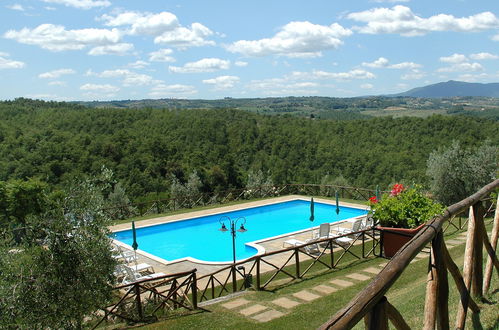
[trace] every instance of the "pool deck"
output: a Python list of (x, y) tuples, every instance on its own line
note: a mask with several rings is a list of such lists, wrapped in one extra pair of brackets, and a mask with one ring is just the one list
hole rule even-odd
[[(135, 223), (136, 228), (146, 227), (158, 224), (204, 216), (228, 212), (247, 208), (260, 206), (299, 199), (309, 201), (310, 197), (298, 195), (290, 195), (257, 201), (237, 204), (238, 205), (225, 206), (198, 211), (137, 221)], [(228, 264), (201, 263), (184, 260), (165, 264), (138, 252), (137, 255), (138, 258), (137, 263), (147, 263), (154, 267), (154, 272), (162, 272), (168, 274), (187, 271), (197, 269), (198, 276), (201, 276), (212, 273), (219, 269), (226, 267)], [(312, 237), (313, 233), (317, 228), (310, 230), (269, 239), (259, 243), (267, 252), (277, 251), (284, 248), (283, 242), (292, 238), (304, 241)], [(291, 253), (291, 252), (268, 257), (268, 261), (280, 264), (286, 261)], [(131, 229), (131, 223), (125, 223), (108, 227), (112, 232)], [(340, 202), (340, 206), (368, 209), (367, 205)], [(326, 199), (314, 198), (314, 201), (323, 203), (336, 205), (334, 201)], [(352, 223), (347, 220), (341, 222), (342, 228), (351, 228)], [(317, 227), (321, 223), (313, 223)], [(270, 271), (273, 267), (268, 266)], [(332, 226), (333, 231), (335, 226)]]

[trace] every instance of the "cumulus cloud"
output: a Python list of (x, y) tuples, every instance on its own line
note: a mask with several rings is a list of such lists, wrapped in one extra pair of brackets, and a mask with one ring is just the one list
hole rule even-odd
[(93, 56), (102, 55), (116, 55), (121, 56), (128, 55), (130, 51), (132, 51), (134, 48), (133, 44), (127, 43), (121, 43), (117, 44), (109, 45), (95, 47), (91, 49), (88, 53), (88, 54)]
[(324, 79), (341, 80), (364, 79), (372, 79), (376, 77), (373, 73), (362, 69), (354, 69), (347, 72), (328, 72), (319, 70), (315, 70), (311, 72), (293, 72), (289, 75), (287, 77), (291, 79), (299, 79), (303, 80), (316, 79)]
[(271, 78), (273, 79), (254, 80), (249, 83), (247, 87), (252, 90), (256, 90), (266, 95), (295, 95), (299, 94), (304, 95), (311, 95), (320, 93), (317, 89), (319, 86), (319, 84), (314, 82), (293, 82), (288, 79), (290, 78)]
[(142, 69), (150, 65), (148, 62), (140, 60), (135, 61), (137, 62), (129, 63), (128, 66), (129, 67), (136, 69)]
[(365, 89), (371, 89), (375, 87), (371, 84), (367, 83), (366, 84), (362, 84), (361, 83), (360, 88)]
[(460, 63), (468, 61), (467, 57), (464, 55), (455, 53), (455, 54), (445, 57), (440, 57), (439, 61), (446, 63)]
[(25, 44), (35, 45), (48, 50), (53, 51), (80, 50), (88, 46), (103, 46), (117, 44), (121, 38), (121, 33), (116, 29), (111, 30), (90, 28), (89, 29), (67, 30), (64, 26), (49, 24), (43, 24), (33, 29), (25, 28), (18, 31), (14, 30), (10, 30), (5, 33), (3, 37)]
[(158, 62), (174, 62), (176, 61), (174, 57), (170, 56), (173, 52), (173, 50), (169, 49), (160, 49), (160, 50), (153, 52), (149, 53), (149, 61)]
[(452, 15), (444, 14), (440, 14), (425, 18), (415, 15), (409, 7), (398, 5), (391, 8), (375, 8), (370, 10), (348, 14), (347, 18), (360, 22), (367, 23), (363, 26), (358, 26), (353, 28), (361, 33), (374, 34), (384, 34), (386, 33), (399, 34), (403, 36), (419, 36), (427, 34), (431, 32), (440, 31), (471, 32), (477, 32), (491, 29), (495, 29), (499, 27), (499, 19), (491, 12), (484, 12), (466, 17), (457, 18)]
[(483, 71), (484, 69), (482, 65), (478, 63), (474, 62), (474, 63), (467, 62), (463, 62), (461, 63), (455, 63), (448, 67), (439, 68), (436, 72), (470, 72)]
[(422, 65), (412, 62), (403, 62), (395, 64), (390, 64), (388, 59), (387, 59), (383, 57), (379, 57), (378, 59), (372, 62), (364, 62), (363, 61), (362, 66), (366, 67), (375, 68), (379, 68), (400, 69), (414, 69), (422, 67), (420, 66)]
[(169, 71), (176, 73), (192, 73), (211, 72), (229, 69), (230, 65), (230, 61), (216, 58), (205, 58), (195, 62), (187, 62), (184, 66), (180, 67), (176, 66), (169, 66)]
[(372, 62), (364, 62), (363, 61), (362, 66), (373, 68), (384, 68), (388, 66), (389, 62), (389, 60), (383, 57), (381, 57), (376, 60)]
[(214, 34), (211, 30), (200, 23), (194, 23), (189, 27), (182, 26), (179, 22), (177, 17), (173, 14), (168, 12), (163, 12), (155, 14), (151, 13), (131, 12), (124, 12), (115, 16), (107, 15), (103, 15), (100, 19), (104, 21), (105, 25), (114, 27), (123, 26), (128, 26), (127, 34), (136, 35), (149, 35), (155, 37), (154, 42), (158, 44), (169, 44), (178, 48), (183, 48), (208, 45), (215, 45), (215, 42), (205, 39)]
[(0, 53), (0, 69), (18, 69), (26, 67), (24, 62), (12, 60), (8, 58), (9, 56), (9, 54), (1, 52)]
[(233, 88), (240, 80), (240, 78), (236, 76), (231, 76), (225, 75), (227, 76), (221, 76), (214, 78), (201, 81), (205, 84), (213, 85), (216, 90), (223, 90)]
[(404, 80), (418, 80), (424, 78), (426, 75), (426, 73), (422, 72), (421, 71), (417, 69), (413, 69), (408, 73), (401, 76), (401, 79)]
[(169, 85), (161, 83), (151, 88), (149, 96), (157, 98), (164, 97), (175, 97), (191, 95), (198, 93), (194, 86), (178, 84)]
[(494, 41), (499, 41), (499, 34), (497, 34), (493, 36), (492, 39)]
[(39, 74), (38, 77), (42, 79), (55, 79), (59, 78), (64, 75), (74, 74), (77, 72), (75, 71), (76, 70), (64, 68), (66, 69), (60, 69), (47, 72)]
[(117, 69), (115, 70), (106, 70), (100, 73), (95, 73), (90, 71), (85, 75), (90, 76), (96, 76), (100, 78), (121, 78), (124, 86), (140, 86), (147, 85), (157, 82), (151, 76), (134, 72), (127, 69)]
[(114, 93), (120, 90), (120, 88), (119, 87), (108, 84), (92, 84), (88, 83), (83, 85), (80, 88), (80, 90), (93, 92), (104, 93)]
[(107, 7), (111, 5), (111, 2), (106, 0), (43, 0), (44, 2), (64, 5), (68, 7), (74, 7), (74, 8), (87, 10), (96, 7)]
[(18, 4), (14, 4), (12, 5), (8, 5), (5, 7), (12, 10), (21, 11), (25, 11), (24, 7), (22, 5)]
[(246, 67), (248, 64), (248, 62), (242, 61), (237, 61), (233, 64), (236, 66), (241, 67)]
[(48, 85), (53, 86), (60, 86), (60, 87), (68, 85), (67, 84), (67, 83), (63, 81), (50, 81), (48, 84)]
[(499, 59), (499, 56), (497, 55), (485, 52), (480, 52), (482, 53), (476, 53), (472, 54), (471, 53), (469, 57), (474, 60), (492, 60)]
[(321, 51), (331, 49), (335, 49), (344, 43), (341, 39), (352, 34), (351, 30), (347, 29), (336, 23), (334, 23), (328, 26), (313, 24), (307, 21), (299, 21), (295, 22), (291, 22), (282, 27), (280, 31), (271, 38), (266, 38), (258, 40), (239, 40), (226, 47), (229, 51), (242, 54), (246, 56), (255, 56), (278, 55), (293, 57), (317, 57), (322, 55)]

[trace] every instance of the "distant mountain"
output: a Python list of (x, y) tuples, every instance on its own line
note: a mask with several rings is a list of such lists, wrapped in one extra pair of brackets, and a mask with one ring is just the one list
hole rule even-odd
[(490, 97), (499, 97), (499, 83), (472, 83), (449, 80), (451, 81), (438, 83), (422, 87), (412, 89), (403, 93), (392, 95), (390, 96), (417, 97), (434, 98), (457, 97), (475, 96)]

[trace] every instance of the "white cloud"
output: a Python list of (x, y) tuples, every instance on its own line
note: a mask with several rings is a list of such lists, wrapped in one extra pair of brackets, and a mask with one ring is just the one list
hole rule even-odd
[(93, 47), (88, 53), (88, 54), (93, 56), (104, 55), (116, 55), (121, 56), (128, 55), (130, 51), (134, 49), (134, 48), (133, 44), (127, 43), (119, 43), (117, 44)]
[(469, 57), (474, 60), (492, 60), (499, 59), (499, 56), (497, 55), (485, 52), (480, 52), (482, 53), (476, 53), (472, 54), (471, 53)]
[(136, 69), (142, 69), (150, 65), (149, 63), (141, 60), (137, 60), (136, 62), (130, 63), (129, 62), (128, 67), (130, 67)]
[(411, 0), (372, 0), (369, 2), (380, 3), (391, 3), (404, 2), (408, 2)]
[(12, 10), (21, 11), (25, 11), (25, 10), (23, 6), (19, 4), (12, 4), (14, 5), (10, 5), (4, 6), (7, 8)]
[(352, 34), (351, 30), (347, 29), (336, 23), (332, 24), (328, 26), (313, 24), (307, 21), (299, 21), (297, 22), (291, 22), (282, 27), (280, 31), (275, 36), (258, 40), (240, 40), (228, 46), (228, 50), (235, 53), (240, 53), (246, 56), (255, 56), (278, 55), (293, 57), (317, 57), (322, 55), (321, 51), (331, 49), (335, 49), (344, 43), (341, 39)]
[(216, 58), (205, 58), (195, 62), (188, 62), (182, 67), (173, 66), (169, 66), (169, 71), (177, 73), (192, 73), (211, 72), (229, 69), (230, 65), (230, 61)]
[(389, 63), (388, 59), (384, 58), (385, 57), (381, 57), (379, 58), (373, 62), (364, 62), (363, 61), (362, 66), (374, 68), (382, 68), (387, 67)]
[(413, 62), (403, 62), (395, 64), (390, 65), (389, 60), (383, 57), (379, 57), (378, 59), (372, 62), (364, 62), (363, 61), (362, 66), (373, 68), (379, 68), (400, 69), (415, 69), (421, 67), (421, 65)]
[(9, 54), (1, 52), (0, 53), (0, 70), (3, 69), (19, 69), (25, 67), (25, 63), (24, 62), (12, 60), (8, 58), (9, 56)]
[(252, 90), (256, 90), (266, 95), (271, 95), (276, 96), (281, 95), (311, 95), (320, 93), (316, 88), (320, 87), (318, 83), (312, 82), (293, 82), (288, 79), (290, 78), (271, 78), (273, 79), (254, 80), (249, 83), (246, 87)]
[(424, 78), (426, 75), (427, 74), (416, 69), (414, 69), (410, 71), (412, 72), (402, 75), (401, 78), (403, 80), (418, 80)]
[(104, 93), (114, 93), (120, 90), (120, 88), (109, 84), (92, 84), (88, 83), (83, 85), (80, 88), (80, 90), (93, 92)]
[(76, 72), (75, 70), (71, 69), (57, 69), (59, 70), (55, 70), (39, 74), (38, 77), (42, 79), (55, 79), (59, 78), (64, 75), (73, 74), (77, 73)]
[(439, 72), (470, 72), (483, 71), (484, 69), (482, 65), (478, 63), (462, 62), (464, 63), (456, 63), (448, 67), (440, 68), (436, 71)]
[(190, 28), (182, 26), (174, 14), (167, 12), (162, 12), (157, 14), (134, 12), (124, 12), (115, 16), (107, 15), (103, 15), (100, 19), (104, 21), (106, 26), (130, 26), (126, 33), (133, 35), (149, 35), (155, 37), (154, 42), (158, 44), (168, 44), (180, 48), (209, 45), (216, 45), (213, 41), (205, 39), (214, 33), (208, 28), (200, 23), (195, 23), (191, 24)]
[(175, 97), (191, 95), (198, 93), (194, 86), (178, 84), (168, 85), (162, 83), (152, 87), (149, 96), (157, 98), (166, 97)]
[(173, 52), (173, 50), (169, 49), (160, 49), (157, 51), (149, 53), (149, 61), (158, 62), (174, 62), (176, 61), (174, 57), (170, 56)]
[(485, 31), (486, 30), (499, 28), (499, 19), (491, 12), (484, 12), (467, 17), (457, 18), (451, 15), (444, 14), (440, 14), (426, 18), (415, 15), (409, 7), (398, 5), (391, 8), (375, 8), (370, 10), (348, 14), (347, 18), (360, 22), (368, 23), (366, 25), (353, 28), (361, 33), (374, 34), (383, 34), (388, 33), (399, 34), (403, 36), (419, 36), (427, 34), (431, 32), (440, 31), (471, 32)]
[(462, 63), (468, 61), (467, 57), (465, 55), (456, 53), (452, 55), (447, 57), (440, 57), (440, 59), (438, 59), (442, 62), (449, 63)]
[(494, 41), (499, 41), (499, 34), (497, 34), (493, 36), (492, 39)]
[(248, 62), (242, 61), (237, 61), (233, 64), (236, 66), (241, 67), (246, 67), (248, 64)]
[(48, 85), (53, 86), (66, 86), (67, 84), (66, 82), (62, 81), (50, 81), (48, 84)]
[(115, 44), (119, 42), (121, 38), (121, 33), (116, 29), (109, 30), (105, 29), (97, 29), (93, 28), (74, 30), (66, 30), (64, 26), (49, 24), (42, 24), (33, 29), (25, 28), (18, 31), (12, 30), (7, 31), (4, 35), (5, 38), (12, 39), (24, 44), (36, 45), (42, 48), (52, 51), (80, 50), (88, 46), (103, 46)]
[(367, 83), (366, 84), (362, 84), (361, 83), (360, 88), (365, 89), (371, 89), (375, 87), (371, 84)]
[(74, 7), (74, 8), (87, 10), (96, 7), (107, 7), (111, 5), (111, 2), (106, 0), (42, 0), (47, 3), (52, 3), (64, 5), (68, 7)]
[(205, 84), (213, 85), (214, 86), (216, 90), (223, 90), (233, 88), (240, 80), (240, 78), (236, 76), (221, 76), (214, 78), (201, 81)]
[(458, 77), (459, 82), (460, 81), (473, 82), (477, 82), (482, 81), (487, 78), (489, 78), (489, 75), (485, 73), (477, 74), (471, 74), (467, 73), (469, 74), (463, 74)]
[(356, 69), (346, 72), (329, 72), (317, 70), (310, 72), (293, 72), (287, 76), (290, 79), (310, 80), (311, 79), (326, 79), (341, 80), (364, 79), (372, 79), (376, 77), (373, 73), (362, 69)]
[(91, 71), (87, 72), (86, 76), (96, 76), (100, 78), (119, 78), (123, 79), (122, 82), (124, 86), (139, 86), (152, 84), (158, 82), (151, 77), (151, 76), (134, 72), (127, 69), (118, 69), (114, 70), (106, 70), (100, 73), (94, 73)]

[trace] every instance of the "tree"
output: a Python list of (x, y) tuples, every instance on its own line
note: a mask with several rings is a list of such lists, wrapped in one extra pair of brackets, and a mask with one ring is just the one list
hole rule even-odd
[(111, 253), (108, 226), (109, 220), (101, 209), (104, 204), (103, 191), (108, 188), (108, 183), (100, 180), (106, 177), (80, 180), (66, 193), (61, 205), (57, 208), (34, 216), (39, 220), (33, 222), (38, 232), (43, 232), (42, 238), (14, 243), (8, 239), (9, 233), (4, 231), (4, 239), (0, 240), (0, 328), (81, 328), (85, 317), (104, 305), (109, 298), (114, 280), (113, 273), (115, 262)]
[(498, 165), (498, 148), (487, 142), (475, 149), (463, 149), (458, 141), (454, 141), (449, 148), (440, 148), (432, 152), (429, 157), (427, 163), (427, 169), (426, 173), (430, 180), (430, 190), (436, 199), (445, 205), (450, 205), (459, 201), (470, 195), (494, 179), (497, 173)]

